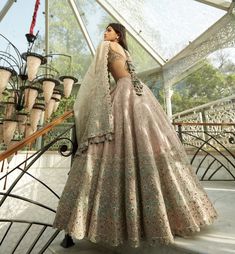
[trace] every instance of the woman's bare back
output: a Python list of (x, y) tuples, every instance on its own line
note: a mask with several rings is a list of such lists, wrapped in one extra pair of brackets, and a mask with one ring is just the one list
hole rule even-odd
[(115, 80), (116, 81), (121, 78), (125, 77), (130, 76), (130, 75), (127, 64), (127, 58), (126, 54), (124, 50), (118, 43), (112, 42), (111, 41), (110, 46), (108, 58), (108, 68), (112, 75)]

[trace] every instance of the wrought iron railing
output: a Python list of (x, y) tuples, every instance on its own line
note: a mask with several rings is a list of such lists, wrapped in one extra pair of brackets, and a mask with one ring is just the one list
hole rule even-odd
[[(56, 145), (59, 149), (60, 154), (64, 156), (69, 156), (75, 153), (76, 145), (74, 135), (74, 124), (67, 125), (67, 129), (63, 124), (63, 129), (58, 133), (57, 131), (57, 137), (53, 136), (53, 140), (47, 144), (30, 156), (27, 155), (25, 160), (11, 170), (4, 170), (4, 163), (7, 159), (26, 146), (30, 145), (40, 138), (44, 135), (50, 136), (49, 133), (56, 128), (67, 119), (73, 117), (73, 112), (70, 111), (59, 117), (27, 138), (19, 142), (7, 150), (0, 154), (0, 161), (2, 161), (0, 183), (3, 182), (3, 188), (0, 192), (0, 244), (0, 253), (8, 254), (9, 253), (18, 253), (22, 254), (27, 253), (44, 253), (51, 243), (59, 233), (59, 231), (52, 228), (52, 223), (47, 223), (45, 217), (39, 218), (42, 220), (34, 220), (17, 218), (7, 218), (10, 216), (3, 216), (10, 213), (11, 207), (8, 202), (10, 199), (15, 205), (13, 205), (16, 214), (17, 213), (17, 201), (27, 202), (27, 206), (32, 205), (43, 210), (54, 214), (57, 211), (51, 207), (51, 204), (47, 205), (40, 201), (35, 200), (26, 196), (22, 192), (19, 196), (14, 192), (20, 182), (22, 182), (26, 175), (42, 186), (58, 200), (61, 197), (47, 184), (34, 175), (29, 172), (30, 168), (34, 165), (36, 161), (52, 147)], [(13, 174), (13, 181), (9, 183), (9, 179)], [(34, 209), (35, 214), (38, 214), (38, 209)], [(31, 239), (26, 243), (27, 237)], [(22, 244), (24, 244), (23, 251), (22, 248)]]
[[(227, 131), (228, 128), (232, 130), (235, 127), (235, 123), (174, 123), (180, 139), (183, 144), (187, 150), (188, 154), (191, 159), (190, 162), (195, 170), (200, 180), (223, 180), (235, 181), (235, 131)], [(211, 131), (209, 128), (213, 126), (214, 127)], [(200, 128), (200, 130), (195, 130), (196, 128)]]
[[(173, 122), (184, 123), (182, 126), (182, 130), (187, 131), (193, 131), (203, 139), (205, 139), (204, 133), (213, 133), (213, 135), (216, 135), (216, 140), (228, 148), (233, 149), (233, 143), (229, 141), (228, 136), (234, 136), (230, 133), (235, 133), (235, 93), (233, 95), (214, 101), (189, 109), (173, 115)], [(191, 140), (194, 138), (188, 136)], [(187, 122), (190, 125), (186, 125)]]

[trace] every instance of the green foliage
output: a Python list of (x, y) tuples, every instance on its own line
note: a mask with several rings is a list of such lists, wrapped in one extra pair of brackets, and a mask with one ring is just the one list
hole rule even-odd
[[(59, 102), (59, 106), (56, 111), (57, 112), (54, 112), (49, 120), (54, 119), (62, 115), (66, 112), (72, 110), (73, 110), (73, 105), (76, 97), (75, 95), (71, 95), (69, 98), (65, 98), (61, 99), (60, 104)], [(72, 118), (70, 118), (65, 121), (67, 122), (72, 122), (75, 120)]]
[[(67, 1), (62, 1), (50, 0), (49, 3), (50, 20), (49, 21), (49, 54), (56, 53), (68, 55), (72, 57), (71, 69), (70, 66), (70, 58), (63, 56), (56, 56), (52, 57), (50, 63), (53, 67), (59, 71), (60, 75), (72, 75), (79, 79), (81, 79), (85, 73), (91, 61), (91, 55), (86, 42), (75, 17), (70, 6)], [(37, 44), (40, 45), (46, 39), (43, 37), (39, 37)]]
[(229, 96), (235, 93), (235, 74), (227, 74), (222, 72), (207, 61), (205, 59), (205, 64), (199, 69), (190, 75), (174, 87), (174, 92), (172, 97), (173, 113), (180, 112), (184, 110), (188, 109), (225, 97)]

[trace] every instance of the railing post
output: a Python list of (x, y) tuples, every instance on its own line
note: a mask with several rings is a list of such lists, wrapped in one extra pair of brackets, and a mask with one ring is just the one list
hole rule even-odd
[(178, 133), (180, 141), (183, 143), (182, 129), (182, 124), (179, 124), (178, 127)]

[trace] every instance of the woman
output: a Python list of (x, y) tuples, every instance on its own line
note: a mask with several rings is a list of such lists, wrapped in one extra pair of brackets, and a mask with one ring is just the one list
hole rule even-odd
[[(125, 29), (121, 24), (111, 23), (107, 28), (104, 34), (104, 41), (99, 46), (95, 57), (85, 76), (74, 106), (78, 147), (68, 179), (59, 204), (54, 224), (56, 228), (63, 229), (72, 236), (78, 239), (87, 238), (93, 242), (104, 242), (113, 246), (117, 246), (127, 241), (132, 247), (138, 247), (141, 241), (145, 241), (152, 245), (156, 243), (171, 244), (175, 235), (185, 236), (199, 230), (202, 226), (211, 224), (216, 217), (216, 212), (199, 182), (187, 160), (187, 156), (172, 126), (160, 105), (148, 87), (140, 82), (136, 77), (133, 69), (127, 47)], [(108, 76), (110, 72), (117, 84), (110, 88)]]

